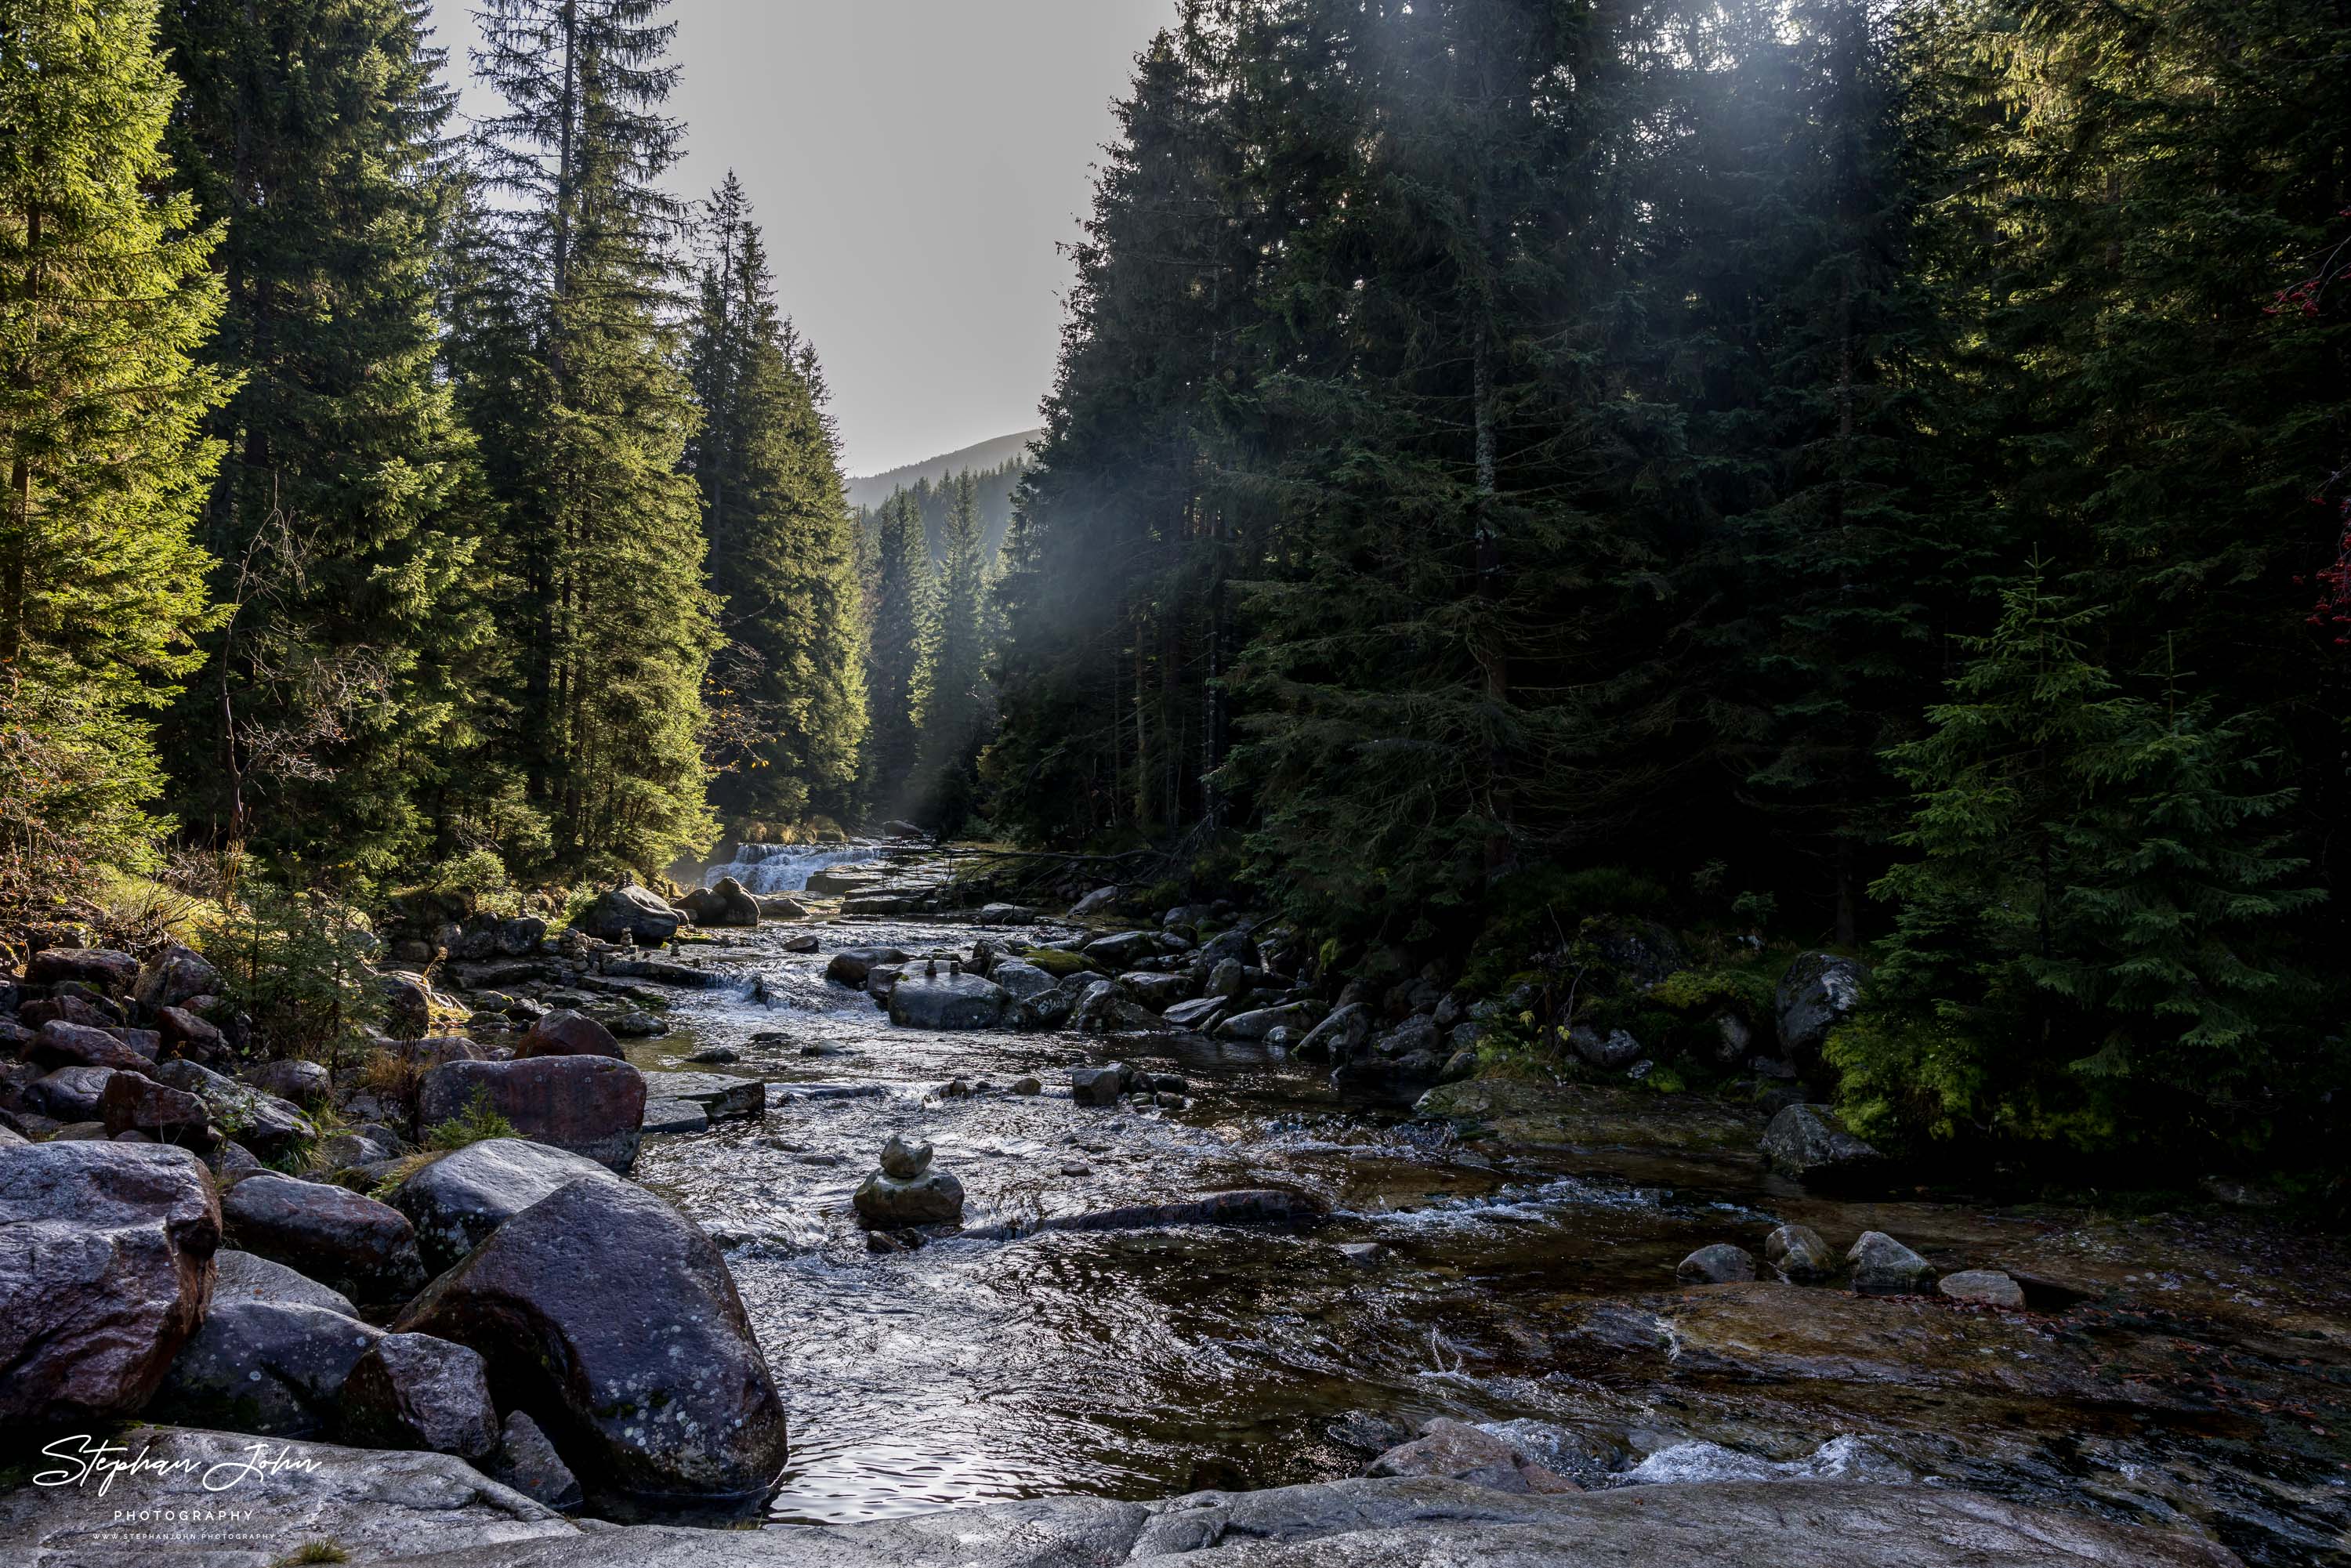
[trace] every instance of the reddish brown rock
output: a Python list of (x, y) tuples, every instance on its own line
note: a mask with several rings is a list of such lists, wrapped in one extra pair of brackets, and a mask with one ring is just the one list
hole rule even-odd
[(340, 1428), (344, 1440), (371, 1447), (451, 1453), (474, 1460), (486, 1457), (498, 1444), (499, 1426), (487, 1385), (484, 1357), (467, 1347), (427, 1334), (395, 1332), (378, 1340), (359, 1357), (340, 1393)]
[(248, 1176), (232, 1186), (221, 1203), (226, 1238), (233, 1247), (282, 1263), (363, 1303), (403, 1301), (425, 1282), (411, 1221), (392, 1207), (342, 1187), (272, 1174)]
[(31, 985), (52, 985), (63, 981), (78, 981), (110, 994), (127, 993), (139, 975), (140, 962), (128, 954), (107, 949), (80, 947), (51, 947), (32, 955), (24, 977)]
[(506, 1118), (524, 1137), (584, 1155), (622, 1174), (632, 1166), (641, 1141), (646, 1091), (643, 1076), (631, 1064), (603, 1057), (566, 1055), (503, 1062), (453, 1061), (426, 1072), (419, 1091), (418, 1123), (423, 1128), (465, 1116), (477, 1103)]
[(141, 1132), (160, 1143), (178, 1145), (202, 1152), (211, 1149), (219, 1140), (211, 1123), (211, 1108), (196, 1095), (158, 1082), (138, 1072), (120, 1070), (110, 1075), (99, 1097), (98, 1111), (110, 1135), (119, 1136), (129, 1131)]
[(1564, 1493), (1583, 1490), (1578, 1483), (1546, 1468), (1500, 1437), (1452, 1419), (1437, 1417), (1423, 1426), (1419, 1438), (1391, 1449), (1374, 1459), (1364, 1473), (1375, 1477), (1443, 1477), (1507, 1492)]
[(580, 1055), (622, 1059), (624, 1053), (617, 1039), (603, 1024), (587, 1015), (572, 1010), (551, 1011), (535, 1021), (516, 1046), (515, 1056), (518, 1060), (544, 1057)]
[(217, 1060), (226, 1052), (226, 1040), (219, 1029), (195, 1013), (183, 1007), (170, 1006), (159, 1009), (157, 1017), (164, 1054), (208, 1061)]
[(89, 1066), (140, 1071), (153, 1065), (153, 1060), (113, 1034), (99, 1029), (60, 1021), (45, 1023), (26, 1054), (30, 1060), (47, 1067)]
[(214, 1281), (213, 1258), (221, 1238), (221, 1215), (206, 1169), (190, 1152), (156, 1145), (70, 1142), (29, 1145), (0, 1157), (0, 1420), (55, 1425), (128, 1416), (144, 1406), (205, 1313)]

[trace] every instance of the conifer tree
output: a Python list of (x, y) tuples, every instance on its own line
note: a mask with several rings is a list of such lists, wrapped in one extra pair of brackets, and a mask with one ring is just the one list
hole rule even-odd
[(930, 568), (924, 544), (919, 507), (911, 492), (897, 491), (876, 512), (872, 573), (868, 601), (866, 797), (879, 813), (895, 813), (905, 809), (920, 747), (914, 716), (925, 628), (930, 621)]
[(228, 451), (206, 511), (205, 539), (218, 561), (214, 591), (229, 613), (206, 641), (209, 666), (179, 707), (172, 748), (183, 814), (222, 837), (324, 866), (378, 872), (416, 857), (473, 779), (446, 752), (466, 734), (494, 643), (468, 570), (487, 518), (479, 468), (436, 365), (438, 329), (429, 261), (451, 190), (439, 136), (452, 100), (413, 0), (283, 0), (268, 6), (183, 5), (167, 16), (163, 37), (188, 85), (174, 128), (180, 173), (227, 236), (215, 259), (228, 280), (228, 311), (208, 356), (243, 382), (214, 423)]
[(195, 357), (219, 314), (223, 288), (207, 266), (218, 232), (197, 228), (193, 201), (169, 192), (172, 171), (162, 146), (177, 89), (156, 45), (153, 5), (95, 0), (24, 0), (0, 37), (0, 276), (11, 304), (0, 316), (0, 455), (9, 487), (0, 512), (0, 894), (22, 897), (29, 876), (67, 874), (89, 858), (141, 862), (159, 826), (145, 811), (162, 785), (146, 711), (166, 699), (199, 657), (191, 638), (205, 622), (204, 558), (191, 531), (219, 453), (201, 426), (228, 384)]
[(710, 204), (708, 253), (687, 348), (688, 371), (703, 416), (684, 459), (701, 489), (710, 580), (726, 643), (711, 673), (716, 803), (738, 818), (793, 821), (816, 812), (844, 819), (856, 813), (859, 758), (866, 730), (864, 643), (853, 523), (847, 511), (834, 430), (815, 352), (776, 311), (764, 249), (739, 183), (731, 172)]
[(655, 869), (716, 834), (704, 795), (702, 685), (715, 635), (695, 484), (677, 466), (698, 418), (664, 319), (676, 269), (668, 249), (679, 207), (657, 183), (676, 156), (679, 129), (659, 112), (675, 76), (663, 57), (674, 27), (660, 21), (664, 0), (495, 0), (485, 15), (480, 68), (507, 99), (507, 111), (484, 123), (486, 175), (507, 204), (484, 204), (482, 220), (502, 242), (475, 276), (487, 298), (466, 310), (501, 334), (460, 361), (475, 368), (463, 396), (491, 451), (487, 462), (507, 515), (500, 563), (517, 587), (502, 613), (528, 629), (511, 735), (532, 805), (548, 824), (549, 852), (566, 865)]
[(925, 625), (914, 703), (927, 809), (942, 819), (943, 831), (952, 831), (968, 812), (973, 767), (993, 714), (983, 665), (988, 640), (986, 566), (975, 476), (967, 471), (946, 482), (952, 495)]

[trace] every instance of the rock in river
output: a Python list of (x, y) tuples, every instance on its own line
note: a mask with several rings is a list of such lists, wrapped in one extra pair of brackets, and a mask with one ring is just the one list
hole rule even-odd
[(221, 1200), (225, 1239), (236, 1248), (283, 1263), (364, 1303), (402, 1301), (423, 1285), (425, 1277), (411, 1221), (393, 1207), (342, 1187), (265, 1172), (239, 1180)]
[(47, 1425), (102, 1419), (133, 1413), (145, 1404), (204, 1317), (214, 1284), (214, 1255), (221, 1239), (221, 1215), (207, 1172), (193, 1154), (164, 1145), (71, 1141), (31, 1145), (0, 1154), (0, 1418)]
[(1766, 1237), (1764, 1248), (1766, 1260), (1789, 1281), (1801, 1283), (1814, 1282), (1833, 1278), (1839, 1269), (1835, 1256), (1817, 1232), (1802, 1224), (1781, 1224)]
[(1935, 1288), (1936, 1271), (1931, 1264), (1910, 1249), (1881, 1231), (1865, 1231), (1848, 1252), (1847, 1260), (1853, 1269), (1853, 1290), (1863, 1295), (1901, 1295), (1928, 1293)]
[(425, 1127), (465, 1115), (478, 1097), (525, 1137), (590, 1157), (622, 1174), (634, 1164), (642, 1139), (642, 1124), (647, 1092), (644, 1076), (630, 1063), (597, 1056), (551, 1056), (515, 1061), (454, 1061), (434, 1069), (423, 1077), (418, 1095), (418, 1122)]
[(566, 1511), (579, 1507), (583, 1500), (582, 1491), (574, 1473), (565, 1465), (536, 1422), (528, 1414), (518, 1410), (507, 1416), (497, 1449), (484, 1464), (485, 1470), (500, 1482), (549, 1507)]
[(645, 888), (630, 884), (601, 894), (573, 924), (586, 935), (614, 943), (630, 935), (639, 944), (656, 945), (668, 941), (684, 922), (684, 915)]
[(1741, 1248), (1727, 1243), (1716, 1243), (1698, 1249), (1685, 1258), (1677, 1268), (1677, 1281), (1686, 1285), (1708, 1284), (1751, 1281), (1757, 1278), (1756, 1261), (1752, 1255)]
[(1783, 1106), (1766, 1126), (1761, 1147), (1772, 1169), (1799, 1180), (1817, 1183), (1863, 1176), (1883, 1162), (1878, 1150), (1846, 1131), (1832, 1108), (1823, 1105), (1797, 1104)]
[(517, 1060), (542, 1057), (580, 1055), (622, 1059), (624, 1052), (614, 1034), (595, 1019), (580, 1012), (567, 1009), (549, 1012), (537, 1019), (514, 1047)]
[(1549, 1469), (1503, 1438), (1459, 1421), (1439, 1416), (1425, 1424), (1420, 1437), (1383, 1453), (1367, 1467), (1364, 1474), (1374, 1477), (1443, 1477), (1504, 1492), (1571, 1493), (1582, 1490), (1577, 1483)]
[(504, 1222), (573, 1181), (589, 1180), (616, 1183), (621, 1179), (594, 1160), (544, 1144), (511, 1137), (476, 1142), (423, 1166), (394, 1190), (388, 1201), (411, 1219), (424, 1260), (436, 1274), (455, 1266)]
[(2017, 1281), (2005, 1272), (1987, 1270), (1967, 1270), (1944, 1276), (1937, 1282), (1940, 1294), (1963, 1301), (2009, 1310), (2021, 1310), (2026, 1305), (2025, 1293)]
[(909, 1143), (894, 1134), (883, 1147), (880, 1169), (870, 1175), (854, 1193), (852, 1203), (862, 1223), (872, 1229), (895, 1229), (925, 1225), (960, 1223), (965, 1197), (959, 1181), (951, 1175), (930, 1169), (933, 1151), (928, 1142)]
[(863, 987), (871, 970), (878, 965), (893, 965), (904, 963), (906, 956), (901, 949), (884, 946), (846, 948), (835, 953), (829, 961), (825, 971), (826, 978), (853, 987)]
[(396, 1331), (430, 1333), (471, 1346), (487, 1360), (492, 1389), (505, 1407), (524, 1409), (544, 1427), (589, 1489), (648, 1497), (738, 1499), (763, 1494), (786, 1462), (786, 1429), (782, 1405), (718, 1249), (697, 1227), (655, 1196), (623, 1182), (573, 1182), (507, 1221), (462, 1263), (444, 1275), (396, 1321)]
[(891, 1022), (901, 1027), (932, 1030), (973, 1030), (993, 1027), (1002, 1016), (1008, 995), (1000, 987), (977, 974), (943, 972), (934, 976), (912, 967), (891, 988), (888, 1006)]

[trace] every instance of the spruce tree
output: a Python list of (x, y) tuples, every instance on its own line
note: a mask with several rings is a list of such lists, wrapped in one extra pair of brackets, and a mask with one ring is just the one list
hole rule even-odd
[(217, 560), (214, 591), (229, 612), (205, 643), (210, 664), (179, 707), (172, 752), (183, 814), (219, 836), (324, 868), (379, 873), (416, 857), (471, 791), (473, 776), (447, 753), (465, 732), (494, 644), (470, 570), (487, 507), (473, 445), (436, 366), (439, 328), (429, 262), (451, 191), (440, 136), (452, 100), (413, 0), (287, 0), (265, 7), (191, 4), (169, 14), (162, 36), (189, 86), (174, 126), (180, 173), (227, 236), (215, 258), (228, 283), (228, 311), (208, 356), (242, 382), (214, 423), (228, 451), (204, 516), (206, 541)]
[(929, 602), (913, 699), (925, 806), (943, 831), (954, 832), (969, 811), (975, 763), (993, 713), (983, 665), (988, 640), (986, 562), (975, 477), (967, 471), (946, 482), (952, 497)]
[(866, 797), (878, 813), (890, 814), (905, 810), (920, 749), (914, 715), (925, 629), (930, 619), (930, 568), (924, 544), (918, 504), (910, 491), (900, 490), (885, 500), (876, 513), (872, 573), (868, 601)]
[(864, 643), (854, 525), (847, 511), (835, 432), (816, 354), (776, 310), (764, 248), (738, 183), (731, 173), (709, 204), (708, 249), (685, 358), (703, 419), (684, 459), (701, 489), (710, 580), (726, 643), (711, 668), (712, 758), (719, 771), (714, 803), (738, 819), (792, 822), (817, 812), (840, 820), (856, 814), (859, 758), (866, 732)]
[(668, 249), (679, 207), (657, 184), (676, 156), (679, 129), (659, 112), (675, 75), (662, 60), (672, 32), (660, 0), (493, 0), (476, 64), (507, 99), (507, 112), (485, 121), (485, 167), (507, 204), (484, 204), (483, 219), (501, 242), (475, 274), (486, 298), (464, 313), (490, 329), (491, 341), (458, 357), (475, 371), (463, 395), (486, 442), (489, 469), (507, 514), (501, 563), (516, 588), (501, 613), (523, 628), (527, 657), (513, 705), (512, 744), (553, 856), (565, 865), (653, 871), (715, 835), (704, 792), (702, 684), (715, 634), (695, 485), (678, 466), (697, 419), (666, 321), (676, 268)]
[(160, 825), (145, 811), (162, 786), (147, 717), (200, 658), (192, 638), (205, 624), (204, 556), (191, 532), (220, 450), (201, 427), (228, 383), (196, 357), (220, 312), (223, 287), (207, 265), (218, 231), (198, 228), (194, 202), (171, 191), (172, 170), (162, 146), (177, 89), (156, 45), (154, 5), (96, 0), (24, 0), (0, 37), (0, 274), (12, 303), (0, 319), (0, 453), (9, 488), (0, 517), (0, 895), (63, 892), (58, 881), (90, 859), (142, 863)]

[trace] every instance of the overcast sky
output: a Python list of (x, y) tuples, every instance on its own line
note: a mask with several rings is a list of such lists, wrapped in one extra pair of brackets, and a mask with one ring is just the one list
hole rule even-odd
[[(672, 178), (680, 192), (706, 195), (731, 165), (740, 172), (767, 232), (781, 305), (817, 345), (830, 382), (851, 474), (873, 473), (1036, 424), (1038, 402), (1050, 384), (1070, 266), (1054, 247), (1072, 236), (1091, 197), (1091, 169), (1114, 129), (1108, 103), (1126, 89), (1134, 56), (1174, 13), (1175, 0), (674, 0), (681, 85), (671, 110), (688, 124), (688, 153)], [(465, 57), (474, 37), (469, 0), (434, 0), (437, 28), (473, 113), (486, 107)]]

